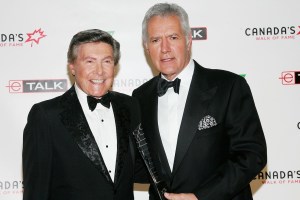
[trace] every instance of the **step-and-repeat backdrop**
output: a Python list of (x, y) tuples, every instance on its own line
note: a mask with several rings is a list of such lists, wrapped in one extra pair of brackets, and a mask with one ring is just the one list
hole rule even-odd
[[(114, 90), (131, 95), (132, 90), (151, 78), (156, 72), (148, 66), (142, 46), (141, 39), (141, 24), (144, 14), (148, 8), (159, 1), (150, 0), (144, 1), (134, 0), (120, 1), (88, 0), (64, 0), (58, 1), (42, 0), (6, 0), (1, 2), (0, 21), (0, 119), (1, 126), (0, 139), (0, 200), (15, 200), (22, 199), (22, 167), (21, 163), (22, 149), (22, 134), (29, 110), (34, 103), (60, 95), (72, 85), (67, 68), (66, 56), (68, 45), (73, 35), (79, 31), (94, 28), (102, 29), (111, 33), (121, 44), (122, 57), (114, 83)], [(251, 87), (267, 140), (268, 150), (268, 164), (252, 181), (251, 185), (255, 200), (299, 200), (300, 196), (300, 144), (300, 20), (299, 16), (300, 4), (299, 0), (280, 0), (248, 1), (230, 0), (226, 1), (218, 0), (189, 0), (185, 1), (173, 0), (184, 8), (189, 14), (193, 37), (193, 58), (202, 65), (209, 68), (219, 68), (231, 71), (245, 77)], [(136, 185), (135, 190), (136, 199), (141, 200), (147, 197), (147, 186), (141, 185)]]

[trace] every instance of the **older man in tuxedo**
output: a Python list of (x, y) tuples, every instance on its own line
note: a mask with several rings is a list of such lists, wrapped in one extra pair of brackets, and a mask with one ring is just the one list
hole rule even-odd
[(100, 30), (92, 29), (77, 33), (72, 39), (68, 51), (68, 66), (75, 79), (75, 83), (66, 93), (53, 99), (38, 103), (33, 106), (28, 116), (28, 121), (24, 130), (23, 152), (24, 200), (107, 200), (111, 199), (120, 200), (133, 200), (133, 186), (135, 169), (142, 169), (143, 166), (135, 168), (136, 149), (132, 140), (132, 132), (139, 122), (139, 110), (136, 99), (120, 93), (109, 91), (113, 83), (114, 71), (120, 57), (120, 45), (109, 33)]
[[(249, 183), (266, 164), (267, 159), (266, 144), (264, 134), (249, 86), (244, 78), (233, 73), (222, 70), (204, 68), (191, 58), (192, 39), (187, 14), (181, 7), (175, 4), (162, 3), (155, 5), (148, 10), (144, 18), (142, 30), (144, 47), (154, 67), (161, 73), (133, 91), (133, 96), (138, 98), (141, 106), (142, 120), (142, 127), (149, 144), (149, 148), (159, 175), (167, 182), (169, 189), (164, 195), (166, 199), (179, 200), (251, 200), (252, 195)], [(150, 187), (150, 199), (158, 199), (157, 193)]]

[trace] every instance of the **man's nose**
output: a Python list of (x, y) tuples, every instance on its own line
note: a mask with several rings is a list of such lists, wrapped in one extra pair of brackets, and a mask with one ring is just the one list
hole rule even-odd
[(103, 72), (103, 68), (101, 63), (98, 63), (96, 66), (96, 73), (101, 75)]
[(166, 53), (170, 51), (170, 45), (168, 40), (166, 39), (162, 39), (161, 46), (162, 53)]

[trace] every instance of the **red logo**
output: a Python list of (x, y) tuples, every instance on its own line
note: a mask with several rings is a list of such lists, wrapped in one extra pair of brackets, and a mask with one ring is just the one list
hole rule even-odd
[(27, 39), (25, 42), (25, 43), (27, 42), (31, 42), (31, 47), (33, 46), (33, 42), (36, 42), (34, 43), (39, 44), (40, 39), (44, 38), (45, 37), (47, 36), (43, 33), (45, 32), (40, 29), (42, 28), (40, 28), (36, 30), (35, 29), (33, 33), (27, 33), (28, 38)]
[(21, 93), (23, 92), (22, 87), (23, 89), (23, 81), (21, 80), (9, 80), (9, 85), (5, 87), (8, 87), (9, 88), (9, 92), (12, 93)]
[(281, 77), (278, 78), (282, 80), (282, 84), (285, 85), (289, 85), (300, 84), (300, 71), (285, 71), (281, 73)]

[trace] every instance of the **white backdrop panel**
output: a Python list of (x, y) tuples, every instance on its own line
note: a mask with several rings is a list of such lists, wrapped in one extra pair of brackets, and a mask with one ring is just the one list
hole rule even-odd
[[(207, 31), (207, 40), (193, 40), (193, 58), (205, 67), (226, 69), (245, 76), (252, 90), (253, 94), (266, 136), (268, 147), (268, 165), (251, 183), (255, 200), (278, 199), (298, 200), (300, 196), (300, 162), (299, 158), (300, 116), (300, 77), (299, 73), (300, 69), (300, 23), (298, 14), (300, 7), (299, 0), (282, 0), (246, 1), (230, 0), (226, 1), (216, 0), (195, 0), (183, 1), (175, 0), (174, 2), (184, 7), (189, 14), (191, 27), (205, 27)], [(125, 93), (130, 95), (133, 89), (151, 78), (155, 73), (147, 64), (141, 42), (141, 24), (144, 14), (148, 8), (159, 1), (150, 0), (146, 1), (130, 0), (126, 1), (80, 0), (49, 1), (31, 0), (24, 1), (16, 0), (6, 0), (1, 2), (0, 23), (0, 51), (1, 63), (0, 84), (1, 108), (0, 119), (1, 123), (0, 144), (0, 200), (15, 200), (22, 199), (22, 174), (21, 170), (22, 134), (28, 112), (34, 103), (62, 94), (62, 92), (51, 92), (51, 85), (32, 85), (31, 93), (24, 93), (22, 85), (29, 80), (48, 80), (66, 79), (68, 84), (66, 88), (71, 86), (66, 64), (66, 55), (69, 42), (74, 34), (84, 29), (97, 28), (108, 31), (121, 43), (121, 59), (119, 69), (115, 79), (114, 90)], [(136, 199), (141, 200), (147, 197), (146, 186), (138, 185), (135, 194)], [(256, 30), (269, 28), (269, 33), (261, 35), (257, 34)], [(44, 92), (36, 92), (38, 88)]]

